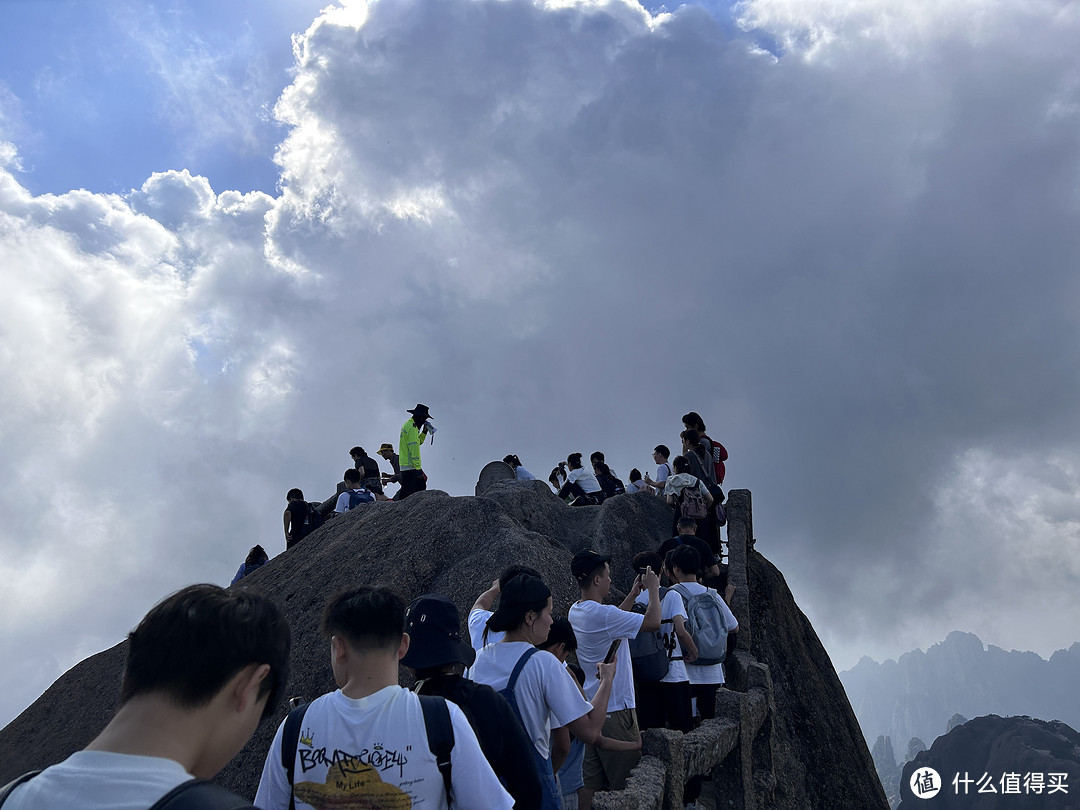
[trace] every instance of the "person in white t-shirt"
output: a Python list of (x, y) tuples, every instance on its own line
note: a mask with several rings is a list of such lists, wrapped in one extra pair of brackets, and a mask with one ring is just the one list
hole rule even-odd
[(235, 799), (237, 808), (255, 808), (217, 785), (199, 785), (194, 779), (210, 779), (246, 744), (259, 722), (277, 704), (287, 677), (290, 636), (287, 621), (273, 602), (249, 591), (228, 591), (213, 585), (190, 585), (156, 605), (128, 636), (127, 658), (121, 689), (121, 704), (115, 716), (88, 746), (16, 787), (4, 804), (4, 810), (51, 810), (62, 807), (83, 810), (145, 810), (177, 788), (194, 804), (197, 796), (206, 801), (210, 792)]
[[(682, 584), (691, 595), (708, 592), (714, 595), (722, 611), (729, 636), (738, 631), (738, 624), (727, 603), (718, 592), (699, 583), (698, 578), (701, 572), (700, 554), (693, 547), (684, 545), (676, 548), (668, 554), (665, 564), (672, 582)], [(704, 719), (712, 719), (715, 715), (715, 703), (716, 689), (724, 683), (723, 664), (706, 665), (688, 662), (686, 667), (691, 686), (691, 692), (697, 704), (698, 714)]]
[(635, 493), (645, 491), (649, 491), (650, 489), (643, 479), (640, 470), (633, 468), (628, 475), (628, 483), (626, 488), (628, 493)]
[[(635, 681), (638, 718), (641, 730), (666, 727), (686, 733), (693, 729), (691, 690), (686, 665), (697, 658), (697, 648), (685, 627), (687, 615), (682, 599), (675, 591), (667, 590), (661, 600), (661, 630), (669, 658), (668, 673), (658, 682)], [(641, 552), (632, 559), (632, 566), (640, 576), (648, 569), (663, 570), (664, 562), (656, 552)], [(636, 596), (636, 603), (648, 606), (650, 597), (647, 591)]]
[(398, 662), (409, 650), (410, 638), (404, 631), (405, 603), (392, 591), (383, 587), (361, 586), (344, 591), (331, 599), (324, 614), (323, 630), (330, 640), (332, 672), (339, 689), (314, 700), (306, 708), (294, 761), (292, 785), (282, 763), (283, 723), (276, 734), (266, 758), (255, 802), (261, 810), (288, 810), (292, 798), (296, 808), (318, 808), (351, 801), (358, 805), (447, 808), (451, 800), (459, 810), (507, 810), (514, 804), (484, 756), (468, 720), (458, 706), (446, 701), (453, 735), (453, 746), (450, 757), (452, 796), (448, 797), (435, 755), (431, 752), (420, 697), (398, 685)]
[(672, 475), (672, 468), (669, 462), (670, 455), (670, 451), (668, 447), (661, 444), (654, 447), (653, 457), (654, 461), (657, 465), (657, 471), (656, 480), (652, 479), (646, 474), (645, 481), (656, 494), (663, 494), (667, 479)]
[(575, 497), (570, 505), (594, 505), (599, 503), (603, 498), (601, 486), (595, 475), (590, 471), (584, 469), (582, 465), (582, 453), (571, 453), (567, 458), (567, 466), (568, 470), (565, 484), (560, 488), (558, 494), (560, 498)]
[[(598, 684), (594, 673), (596, 665), (604, 659), (612, 645), (617, 643), (622, 652), (618, 656), (607, 719), (601, 732), (604, 736), (615, 740), (632, 741), (641, 736), (637, 720), (631, 661), (625, 642), (640, 632), (655, 632), (660, 626), (659, 574), (650, 569), (645, 576), (636, 578), (628, 596), (620, 606), (604, 604), (611, 587), (610, 557), (589, 549), (577, 553), (571, 562), (571, 570), (580, 588), (581, 598), (569, 609), (568, 616), (578, 641), (577, 658), (586, 676), (585, 695), (594, 694)], [(596, 790), (617, 790), (622, 788), (630, 772), (640, 761), (640, 751), (607, 751), (587, 744), (583, 767), (584, 787), (580, 793), (583, 806), (588, 807)], [(650, 593), (650, 602), (644, 615), (630, 611), (635, 599), (643, 589)]]
[[(334, 509), (335, 513), (344, 513), (357, 506), (361, 503), (367, 503), (376, 500), (376, 496), (361, 486), (361, 480), (359, 471), (351, 469), (345, 471), (344, 477), (345, 488), (338, 496)], [(355, 505), (350, 508), (350, 503), (355, 501)], [(381, 500), (388, 500), (384, 495)], [(356, 494), (354, 498), (350, 493)]]
[(488, 630), (487, 623), (493, 612), (495, 598), (499, 597), (502, 587), (517, 575), (526, 574), (542, 579), (541, 574), (531, 567), (516, 564), (507, 567), (497, 579), (493, 581), (490, 588), (478, 596), (469, 612), (467, 620), (471, 645), (478, 652), (489, 643), (497, 643), (503, 639), (504, 633)]
[(552, 601), (550, 591), (540, 578), (519, 574), (503, 586), (499, 607), (488, 622), (490, 630), (505, 632), (503, 641), (485, 646), (477, 655), (470, 671), (473, 680), (488, 685), (504, 694), (521, 719), (534, 747), (535, 763), (543, 788), (542, 807), (546, 810), (560, 810), (562, 802), (555, 780), (555, 767), (551, 760), (551, 728), (566, 726), (574, 735), (587, 742), (595, 742), (605, 722), (615, 664), (601, 664), (595, 668), (599, 678), (599, 686), (591, 701), (586, 700), (561, 662), (552, 653), (535, 647), (546, 640), (552, 623)]
[(523, 466), (519, 458), (513, 454), (509, 454), (502, 460), (512, 468), (513, 468), (516, 480), (536, 480), (534, 475)]
[[(713, 595), (720, 607), (729, 635), (738, 631), (738, 623), (724, 599), (714, 590), (706, 587), (698, 582), (701, 571), (701, 558), (696, 548), (688, 545), (682, 545), (669, 552), (664, 564), (672, 584), (680, 584), (691, 596), (707, 592)], [(715, 718), (716, 690), (724, 683), (723, 663), (705, 665), (688, 662), (686, 668), (690, 683), (690, 690), (699, 715), (704, 720)], [(684, 800), (687, 804), (694, 802), (700, 793), (703, 777), (693, 777), (684, 787)]]

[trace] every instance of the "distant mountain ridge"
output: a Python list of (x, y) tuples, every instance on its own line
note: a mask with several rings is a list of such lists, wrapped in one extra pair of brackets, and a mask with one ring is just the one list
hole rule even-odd
[(879, 735), (891, 737), (894, 750), (903, 752), (913, 736), (932, 741), (944, 733), (951, 718), (958, 713), (968, 718), (984, 715), (1025, 715), (1050, 721), (1059, 720), (1075, 728), (1080, 726), (1080, 641), (1056, 652), (1047, 660), (1032, 652), (1006, 651), (993, 645), (985, 646), (976, 635), (953, 630), (944, 640), (924, 651), (917, 649), (880, 664), (865, 656), (854, 667), (839, 674), (867, 742), (872, 745)]

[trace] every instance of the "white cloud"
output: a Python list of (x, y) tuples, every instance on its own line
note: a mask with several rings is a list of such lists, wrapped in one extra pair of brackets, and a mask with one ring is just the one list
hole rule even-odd
[[(936, 642), (950, 629), (972, 630), (999, 646), (1060, 645), (1074, 623), (1055, 617), (1035, 636), (1021, 622), (1074, 591), (1076, 531), (1076, 332), (1080, 63), (1073, 49), (1080, 27), (1073, 4), (791, 4), (762, 0), (739, 7), (747, 33), (730, 36), (707, 11), (690, 5), (654, 19), (633, 3), (387, 0), (327, 11), (295, 40), (296, 71), (274, 112), (289, 128), (275, 155), (282, 176), (279, 196), (224, 191), (187, 170), (156, 173), (126, 198), (78, 192), (32, 197), (9, 172), (0, 172), (0, 280), (10, 292), (10, 316), (0, 327), (4, 456), (16, 477), (2, 573), (38, 615), (36, 634), (48, 638), (85, 605), (84, 640), (116, 639), (165, 590), (198, 579), (227, 580), (252, 542), (278, 547), (283, 492), (298, 484), (312, 497), (330, 493), (353, 445), (392, 441), (411, 404), (428, 403), (441, 430), (424, 460), (433, 485), (469, 494), (482, 463), (514, 451), (537, 476), (570, 451), (603, 448), (620, 474), (646, 465), (655, 443), (676, 444), (679, 414), (696, 409), (732, 453), (728, 486), (754, 490), (759, 548), (781, 567), (839, 664)], [(7, 620), (0, 653), (28, 642), (29, 606)], [(1008, 586), (1003, 570), (1020, 578), (1014, 621), (989, 622)], [(1025, 562), (1014, 563), (1011, 537), (1026, 530)], [(197, 96), (207, 80), (198, 70), (179, 74)], [(72, 524), (66, 503), (94, 518)]]

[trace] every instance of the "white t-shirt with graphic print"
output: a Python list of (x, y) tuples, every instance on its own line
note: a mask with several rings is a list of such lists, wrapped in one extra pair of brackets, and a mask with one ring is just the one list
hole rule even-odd
[[(349, 699), (339, 690), (312, 701), (304, 715), (294, 768), (294, 785), (297, 808), (319, 807), (351, 799), (380, 806), (438, 810), (447, 806), (444, 784), (434, 756), (430, 750), (419, 696), (393, 684), (361, 699)], [(511, 809), (513, 800), (500, 783), (483, 754), (468, 720), (457, 705), (447, 702), (455, 741), (450, 758), (454, 807), (463, 810)], [(254, 804), (263, 810), (288, 810), (291, 789), (281, 761), (283, 722), (268, 752)]]

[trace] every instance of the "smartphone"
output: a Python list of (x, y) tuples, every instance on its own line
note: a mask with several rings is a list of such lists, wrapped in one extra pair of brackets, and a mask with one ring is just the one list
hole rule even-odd
[(614, 659), (622, 638), (617, 638), (611, 644), (604, 659), (603, 663), (607, 664), (611, 663)]

